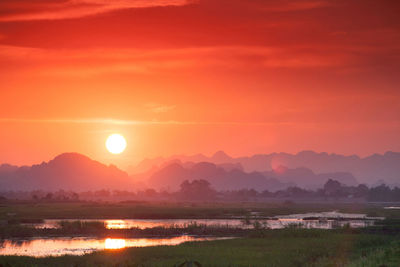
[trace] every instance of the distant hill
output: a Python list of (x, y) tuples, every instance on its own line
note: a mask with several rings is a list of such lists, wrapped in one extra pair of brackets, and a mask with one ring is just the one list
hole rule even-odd
[(330, 179), (336, 180), (346, 185), (358, 185), (357, 180), (349, 173), (338, 172), (334, 173), (316, 174), (309, 169), (305, 168), (288, 169), (282, 165), (274, 171), (260, 172), (245, 172), (240, 165), (230, 164), (228, 169), (226, 164), (217, 165), (212, 163), (206, 162), (187, 164), (183, 164), (178, 161), (175, 161), (152, 172), (147, 181), (148, 186), (161, 189), (177, 190), (182, 182), (185, 180), (204, 179), (208, 181), (218, 190), (223, 190), (254, 189), (261, 191), (265, 190), (274, 191), (284, 189), (290, 186), (297, 186), (308, 189), (315, 189), (322, 188), (325, 183)]
[(79, 191), (105, 189), (114, 189), (135, 190), (135, 188), (130, 188), (133, 184), (131, 179), (126, 172), (120, 170), (116, 167), (112, 165), (108, 166), (77, 153), (66, 153), (58, 156), (51, 161), (29, 167), (20, 167), (5, 165), (0, 165), (0, 187), (2, 191), (13, 190), (60, 190), (58, 189)]
[(264, 176), (268, 178), (272, 178), (280, 181), (286, 183), (292, 183), (302, 188), (315, 190), (316, 189), (322, 188), (325, 183), (330, 179), (338, 181), (344, 185), (351, 186), (355, 186), (359, 184), (355, 177), (351, 173), (341, 172), (328, 173), (316, 174), (311, 170), (303, 167), (299, 168), (291, 169), (283, 166), (279, 166), (279, 167), (272, 171), (263, 172)]
[(179, 160), (182, 162), (210, 162), (216, 164), (240, 164), (246, 172), (265, 172), (273, 170), (280, 166), (284, 166), (290, 169), (301, 168), (307, 168), (316, 173), (350, 173), (361, 183), (373, 184), (380, 180), (382, 180), (389, 184), (395, 184), (400, 182), (400, 153), (396, 152), (387, 152), (384, 154), (376, 154), (363, 158), (356, 155), (348, 156), (324, 153), (317, 153), (313, 151), (303, 151), (296, 154), (282, 153), (260, 154), (247, 157), (239, 157), (237, 158), (231, 157), (222, 151), (219, 151), (210, 157), (199, 154), (192, 156), (186, 156), (180, 155), (167, 158), (158, 158), (155, 160), (148, 159), (142, 162), (136, 167), (129, 170), (133, 174), (140, 169), (143, 171), (152, 167), (158, 167), (162, 164), (171, 160)]
[[(108, 166), (77, 153), (64, 153), (47, 162), (36, 165), (19, 167), (5, 164), (0, 165), (0, 190), (66, 190), (81, 191), (105, 189), (116, 189), (133, 191), (150, 187), (175, 191), (184, 180), (204, 179), (209, 181), (216, 190), (234, 190), (246, 188), (250, 189), (275, 191), (295, 185), (308, 189), (320, 188), (327, 180), (332, 179), (346, 185), (354, 185), (365, 182), (365, 177), (369, 177), (372, 183), (380, 179), (393, 184), (398, 183), (400, 171), (394, 172), (400, 168), (399, 153), (390, 152), (380, 155), (363, 158), (352, 156), (329, 155), (325, 153), (303, 152), (294, 155), (281, 153), (266, 155), (256, 155), (251, 157), (233, 158), (222, 152), (218, 152), (207, 159), (214, 162), (196, 161), (205, 158), (200, 155), (179, 158), (157, 159), (157, 164), (152, 165), (150, 160), (146, 160), (146, 165), (153, 167), (145, 172), (130, 176), (125, 172), (112, 165)], [(380, 173), (375, 176), (369, 173)], [(353, 173), (345, 170), (353, 170)]]
[(203, 179), (209, 181), (214, 188), (220, 190), (258, 189), (258, 191), (267, 190), (274, 191), (284, 189), (293, 184), (287, 183), (283, 183), (273, 178), (267, 178), (261, 173), (257, 172), (247, 173), (238, 168), (226, 168), (226, 164), (222, 166), (207, 162), (200, 162), (188, 167), (183, 166), (178, 163), (173, 163), (164, 167), (153, 173), (147, 181), (147, 185), (154, 188), (174, 191), (178, 190), (181, 183), (185, 180)]

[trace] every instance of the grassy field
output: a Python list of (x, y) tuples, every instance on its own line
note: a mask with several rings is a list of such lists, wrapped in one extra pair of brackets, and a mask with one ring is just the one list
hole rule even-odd
[(400, 210), (384, 210), (382, 204), (368, 204), (308, 203), (310, 204), (302, 203), (297, 204), (293, 203), (182, 203), (148, 203), (144, 202), (128, 203), (91, 203), (80, 202), (76, 203), (4, 203), (0, 205), (0, 220), (27, 220), (50, 219), (113, 219), (117, 218), (124, 219), (173, 219), (178, 218), (182, 219), (201, 218), (239, 218), (245, 216), (249, 216), (255, 212), (260, 216), (271, 216), (298, 213), (330, 211), (335, 210), (352, 213), (365, 213), (371, 216), (382, 216), (390, 218), (400, 218)]
[(396, 267), (400, 266), (400, 239), (398, 235), (369, 234), (354, 232), (350, 229), (341, 231), (329, 230), (284, 229), (267, 231), (262, 237), (200, 242), (192, 242), (170, 247), (165, 246), (141, 248), (130, 248), (113, 251), (103, 251), (81, 256), (68, 256), (41, 258), (6, 256), (0, 257), (0, 265), (5, 266), (135, 266), (177, 266), (186, 261), (196, 261), (203, 266), (361, 266), (391, 266)]

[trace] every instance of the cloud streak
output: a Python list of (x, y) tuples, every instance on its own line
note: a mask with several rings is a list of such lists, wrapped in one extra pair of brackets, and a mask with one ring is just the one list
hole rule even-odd
[[(139, 49), (84, 49), (71, 51), (67, 50), (57, 50), (4, 46), (0, 46), (0, 63), (6, 64), (19, 65), (18, 72), (31, 69), (34, 73), (46, 76), (67, 76), (72, 77), (79, 76), (83, 77), (101, 75), (109, 73), (133, 73), (145, 75), (170, 71), (214, 68), (223, 69), (239, 69), (251, 67), (262, 69), (285, 68), (336, 68), (353, 67), (359, 65), (362, 54), (356, 55), (352, 53), (355, 48), (327, 47), (322, 51), (312, 47), (301, 47), (297, 48), (287, 47), (235, 46), (224, 46), (153, 50)], [(156, 113), (160, 113), (172, 110), (173, 106), (165, 106), (152, 103), (146, 107)], [(380, 53), (372, 51), (365, 51), (365, 53)], [(42, 66), (39, 70), (36, 66)]]
[[(128, 120), (116, 119), (102, 118), (64, 119), (38, 119), (16, 118), (0, 118), (0, 123), (28, 123), (51, 124), (78, 124), (109, 125), (132, 126), (274, 126), (317, 127), (317, 128), (323, 125), (339, 125), (347, 122), (338, 122), (326, 121), (322, 122), (290, 121), (266, 121), (262, 122), (222, 121), (188, 121), (168, 120), (164, 121), (156, 120)], [(378, 126), (394, 127), (396, 128), (400, 127), (400, 121), (396, 120), (392, 120), (388, 121), (367, 121), (349, 122), (349, 126), (357, 125), (366, 127), (371, 126), (375, 127)]]
[(176, 108), (176, 106), (174, 105), (164, 105), (156, 103), (147, 103), (145, 106), (148, 110), (154, 113), (165, 113), (172, 110)]
[[(266, 125), (277, 124), (276, 122), (209, 122), (187, 121), (182, 121), (170, 120), (166, 121), (152, 120), (125, 120), (117, 119), (99, 118), (77, 119), (36, 119), (14, 118), (0, 118), (0, 123), (40, 123), (63, 124), (93, 124), (116, 125), (124, 125), (128, 126), (133, 125)], [(289, 122), (280, 122), (279, 124), (292, 124)]]
[(304, 1), (294, 1), (280, 2), (279, 5), (265, 7), (264, 10), (275, 12), (283, 12), (296, 11), (307, 10), (326, 7), (332, 5), (332, 2), (326, 1), (310, 0), (306, 0)]
[(15, 1), (15, 3), (8, 1), (0, 5), (0, 7), (11, 10), (26, 10), (30, 8), (31, 12), (23, 13), (7, 14), (0, 16), (0, 22), (26, 21), (43, 20), (50, 20), (71, 19), (95, 15), (119, 10), (137, 8), (161, 7), (166, 6), (178, 6), (187, 4), (186, 0), (117, 0), (70, 0), (59, 2), (37, 1), (40, 3), (32, 3), (32, 1)]
[(4, 11), (0, 17), (0, 22), (36, 21), (41, 20), (50, 20), (73, 19), (101, 14), (126, 9), (159, 7), (174, 6), (181, 6), (191, 4), (203, 5), (213, 7), (231, 5), (247, 7), (256, 6), (258, 9), (269, 12), (286, 12), (307, 10), (320, 8), (332, 5), (330, 1), (312, 0), (288, 1), (283, 0), (277, 1), (256, 1), (252, 2), (232, 0), (227, 3), (219, 0), (125, 0), (72, 0), (60, 1), (38, 0), (34, 1), (24, 0), (5, 0), (0, 3), (0, 9)]

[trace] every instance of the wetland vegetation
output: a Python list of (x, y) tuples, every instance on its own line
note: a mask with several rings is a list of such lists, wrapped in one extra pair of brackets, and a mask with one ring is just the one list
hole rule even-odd
[[(0, 219), (3, 223), (0, 227), (0, 235), (3, 241), (11, 240), (29, 242), (38, 238), (53, 239), (68, 237), (83, 237), (92, 238), (101, 244), (89, 253), (80, 256), (72, 255), (39, 257), (17, 256), (0, 256), (0, 265), (5, 266), (177, 266), (182, 263), (195, 261), (204, 266), (381, 266), (399, 266), (400, 258), (400, 211), (396, 209), (385, 209), (385, 204), (347, 203), (325, 203), (315, 204), (286, 202), (282, 203), (216, 203), (162, 202), (158, 203), (138, 202), (112, 203), (98, 202), (52, 203), (9, 202), (0, 206)], [(264, 219), (276, 216), (314, 212), (332, 211), (333, 210), (375, 217), (385, 217), (385, 220), (377, 220), (373, 226), (353, 229), (348, 223), (330, 230), (320, 229), (305, 229), (297, 224), (290, 224), (282, 229), (273, 229), (262, 223)], [(193, 219), (193, 224), (147, 227), (131, 227), (127, 229), (109, 229), (105, 223), (95, 219), (115, 219), (118, 218), (134, 219), (175, 218)], [(246, 227), (238, 227), (230, 225), (209, 225), (196, 223), (196, 219), (239, 219)], [(113, 249), (109, 249), (101, 243), (110, 238), (127, 241), (126, 245)], [(49, 219), (57, 219), (58, 228), (37, 228), (33, 226)], [(138, 247), (137, 239), (150, 238), (151, 247)], [(234, 238), (226, 240), (185, 239), (184, 237), (195, 237)], [(177, 238), (186, 241), (203, 240), (198, 242), (157, 242), (164, 239), (172, 239)], [(319, 219), (310, 217), (305, 219)], [(328, 218), (319, 218), (323, 221)], [(162, 246), (167, 244), (175, 246)]]

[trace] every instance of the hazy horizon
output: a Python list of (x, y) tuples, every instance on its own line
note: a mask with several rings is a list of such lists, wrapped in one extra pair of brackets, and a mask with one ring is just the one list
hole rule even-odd
[(112, 162), (103, 161), (95, 157), (92, 157), (89, 155), (75, 151), (68, 151), (57, 154), (54, 156), (31, 163), (23, 164), (16, 164), (8, 162), (0, 162), (0, 165), (9, 165), (21, 167), (26, 166), (38, 165), (44, 162), (48, 162), (54, 159), (54, 158), (63, 154), (78, 154), (86, 156), (93, 160), (100, 162), (107, 165), (111, 164), (117, 167), (122, 170), (127, 171), (131, 168), (147, 160), (151, 160), (161, 158), (165, 160), (177, 158), (182, 157), (192, 157), (201, 155), (207, 158), (211, 158), (213, 156), (217, 153), (222, 152), (228, 156), (235, 159), (240, 158), (252, 157), (258, 155), (284, 154), (295, 155), (304, 152), (312, 152), (317, 154), (321, 154), (334, 155), (348, 157), (355, 156), (361, 159), (367, 158), (376, 155), (380, 155), (382, 156), (388, 153), (400, 153), (400, 151), (387, 150), (381, 153), (378, 152), (364, 155), (354, 154), (344, 154), (332, 152), (309, 150), (311, 149), (307, 149), (292, 153), (284, 151), (280, 151), (278, 152), (274, 151), (261, 153), (253, 153), (241, 155), (232, 155), (223, 150), (216, 150), (215, 152), (207, 154), (203, 153), (188, 154), (182, 153), (167, 155), (158, 155), (151, 157), (146, 157), (132, 161), (127, 161), (127, 165), (122, 165), (120, 166), (111, 161)]
[[(400, 41), (398, 13), (400, 6), (397, 1), (361, 1), (297, 0), (245, 1), (239, 0), (107, 1), (99, 0), (51, 1), (5, 0), (0, 2), (0, 87), (0, 127), (0, 161), (18, 165), (32, 164), (46, 160), (67, 151), (76, 151), (106, 163), (123, 167), (146, 158), (179, 154), (211, 154), (218, 150), (237, 156), (278, 151), (294, 153), (304, 150), (324, 151), (331, 153), (366, 156), (391, 150), (400, 152), (400, 100), (399, 51)], [(105, 141), (112, 132), (125, 136), (127, 146), (123, 154), (111, 155), (105, 148)]]

